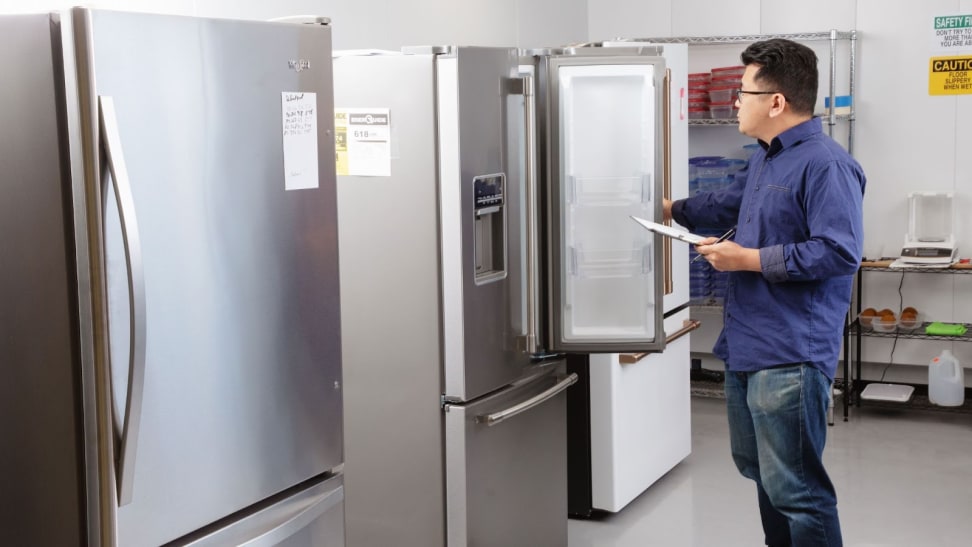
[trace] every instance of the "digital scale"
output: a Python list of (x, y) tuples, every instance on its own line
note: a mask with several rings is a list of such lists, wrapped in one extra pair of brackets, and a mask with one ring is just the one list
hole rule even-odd
[(909, 204), (909, 229), (899, 258), (890, 267), (947, 267), (957, 261), (958, 249), (952, 230), (952, 194), (936, 192), (917, 192), (908, 194)]
[(954, 240), (954, 236), (950, 235), (946, 238), (939, 241), (926, 241), (920, 240), (914, 241), (906, 237), (905, 243), (902, 249), (900, 259), (904, 262), (915, 264), (935, 264), (950, 265), (956, 261), (958, 250)]
[(860, 394), (860, 399), (866, 400), (905, 403), (910, 401), (914, 392), (914, 387), (909, 385), (881, 383), (868, 383)]

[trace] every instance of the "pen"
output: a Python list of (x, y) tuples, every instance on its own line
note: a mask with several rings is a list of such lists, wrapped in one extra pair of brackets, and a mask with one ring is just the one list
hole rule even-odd
[[(731, 228), (714, 242), (709, 245), (719, 243), (724, 241), (730, 237), (735, 234), (735, 228)], [(703, 257), (705, 255), (699, 254), (691, 260), (691, 263), (694, 263)]]

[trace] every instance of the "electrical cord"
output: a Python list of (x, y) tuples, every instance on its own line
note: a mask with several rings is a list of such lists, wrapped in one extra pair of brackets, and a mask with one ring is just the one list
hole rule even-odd
[[(879, 382), (883, 382), (886, 374), (888, 370), (893, 363), (893, 357), (899, 335), (897, 329), (896, 329), (888, 364), (884, 368)], [(899, 314), (903, 307), (903, 298), (902, 289), (905, 272), (901, 272), (901, 276), (898, 289), (899, 299)]]
[(896, 346), (898, 339), (897, 333), (894, 338), (892, 347), (891, 351), (891, 355), (888, 364), (884, 368), (879, 382), (884, 382), (885, 375), (890, 367), (893, 363), (893, 356)]

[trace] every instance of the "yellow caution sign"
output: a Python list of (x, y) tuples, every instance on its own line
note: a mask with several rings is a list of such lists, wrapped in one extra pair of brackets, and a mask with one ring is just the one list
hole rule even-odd
[(951, 95), (972, 94), (972, 54), (968, 55), (941, 57), (931, 57), (929, 67), (929, 95)]
[(335, 118), (336, 175), (349, 175), (348, 162), (347, 133), (347, 111), (335, 111)]

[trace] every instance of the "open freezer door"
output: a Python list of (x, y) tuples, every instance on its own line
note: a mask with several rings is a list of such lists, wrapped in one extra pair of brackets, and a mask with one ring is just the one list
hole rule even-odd
[(548, 251), (547, 340), (551, 350), (562, 352), (599, 353), (630, 352), (656, 352), (664, 350), (662, 240), (631, 219), (632, 215), (661, 222), (663, 180), (667, 172), (667, 77), (664, 57), (641, 55), (605, 55), (603, 49), (598, 52), (551, 56), (539, 62), (545, 86), (543, 113), (546, 118), (546, 178)]

